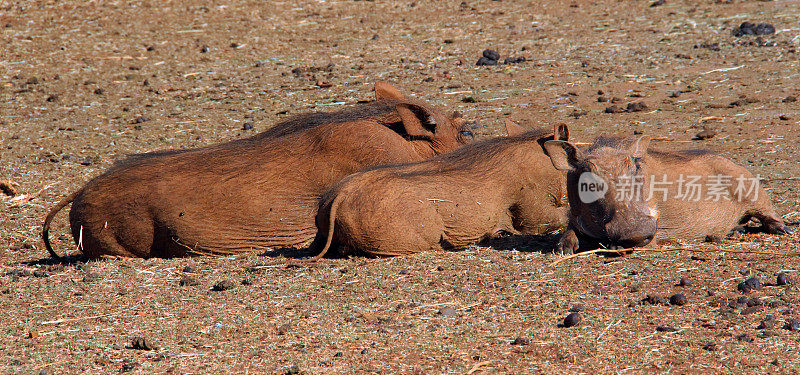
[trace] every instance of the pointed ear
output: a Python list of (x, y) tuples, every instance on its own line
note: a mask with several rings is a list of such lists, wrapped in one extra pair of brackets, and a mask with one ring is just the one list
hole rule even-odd
[(516, 136), (525, 132), (526, 132), (526, 129), (519, 125), (507, 119), (504, 121), (507, 133), (507, 136), (511, 137)]
[(633, 157), (638, 158), (645, 157), (651, 138), (643, 135), (636, 140), (630, 147), (630, 151)]
[(406, 133), (411, 136), (422, 137), (433, 137), (437, 128), (437, 122), (434, 116), (429, 110), (418, 105), (405, 102), (396, 104), (396, 110), (400, 116)]
[(388, 99), (395, 100), (406, 100), (405, 96), (398, 90), (390, 84), (384, 81), (376, 81), (374, 88), (376, 100)]
[(563, 123), (560, 123), (554, 126), (554, 139), (557, 140), (568, 141), (569, 139), (569, 130), (567, 124)]
[(562, 171), (569, 171), (574, 169), (582, 164), (584, 159), (583, 152), (576, 148), (575, 146), (568, 142), (559, 140), (552, 140), (544, 143), (544, 148), (555, 168)]

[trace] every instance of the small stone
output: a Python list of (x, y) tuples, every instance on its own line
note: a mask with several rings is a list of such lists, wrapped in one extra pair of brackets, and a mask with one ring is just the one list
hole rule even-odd
[(450, 307), (446, 307), (439, 310), (438, 314), (447, 317), (455, 317), (458, 315), (456, 310)]
[(784, 114), (779, 116), (779, 119), (783, 121), (787, 121), (791, 119), (792, 118), (787, 115)]
[(743, 282), (742, 282), (737, 285), (737, 290), (741, 292), (742, 293), (747, 294), (751, 292), (752, 290), (752, 288), (748, 285)]
[(709, 351), (715, 351), (716, 349), (716, 343), (712, 342), (709, 342), (702, 346), (702, 349)]
[(666, 4), (666, 0), (657, 0), (650, 4), (650, 7), (655, 7), (660, 6)]
[(776, 284), (779, 286), (790, 285), (792, 284), (792, 280), (784, 273), (782, 272), (777, 275), (777, 277)]
[(530, 339), (526, 337), (518, 336), (511, 342), (511, 345), (529, 345), (530, 343)]
[(597, 96), (597, 102), (603, 103), (608, 101), (608, 99), (607, 98), (603, 96), (599, 96), (598, 98)]
[(241, 282), (242, 285), (247, 286), (251, 285), (254, 283), (249, 279), (243, 279)]
[(53, 95), (49, 95), (46, 99), (47, 102), (55, 102), (59, 100), (59, 95), (57, 94), (51, 94)]
[[(714, 129), (704, 126), (703, 130), (695, 135), (694, 141), (695, 140), (703, 140), (713, 138), (718, 133)], [(715, 242), (715, 238), (710, 241), (705, 241), (708, 242)], [(706, 236), (714, 238), (716, 236)], [(720, 238), (717, 242), (721, 241), (721, 239)]]
[(207, 53), (211, 50), (210, 49), (207, 45), (203, 45), (200, 51), (202, 53)]
[(49, 273), (43, 270), (36, 270), (33, 272), (33, 276), (39, 278), (49, 277), (50, 275)]
[(180, 280), (179, 283), (180, 286), (195, 286), (200, 284), (201, 283), (194, 278), (190, 276), (186, 275), (182, 275)]
[(633, 103), (629, 103), (626, 108), (627, 113), (628, 112), (639, 112), (647, 110), (649, 107), (643, 102), (637, 102)]
[(681, 277), (677, 285), (677, 286), (684, 287), (692, 285), (693, 281), (689, 278), (683, 277)]
[(494, 60), (496, 61), (500, 59), (500, 55), (497, 51), (489, 49), (485, 49), (482, 53), (483, 57), (488, 58), (486, 59)]
[(777, 321), (774, 316), (770, 314), (765, 317), (759, 324), (756, 328), (757, 329), (771, 329), (775, 327), (777, 323)]
[(182, 270), (183, 273), (192, 273), (196, 272), (196, 270), (193, 266), (189, 265), (186, 265)]
[(656, 329), (657, 332), (673, 332), (677, 331), (677, 329), (673, 327), (669, 326), (657, 326)]
[(788, 319), (784, 327), (786, 329), (793, 332), (800, 331), (800, 322), (796, 319)]
[(136, 116), (132, 122), (134, 124), (138, 124), (143, 123), (149, 121), (149, 118), (145, 116)]
[(682, 306), (686, 304), (687, 303), (687, 299), (685, 295), (683, 294), (675, 294), (670, 297), (670, 304), (673, 305)]
[(752, 306), (744, 309), (739, 313), (742, 315), (748, 315), (756, 313), (761, 311), (763, 309), (759, 306)]
[(781, 101), (785, 103), (790, 103), (798, 101), (796, 100), (798, 99), (794, 96), (789, 95)]
[(335, 357), (342, 357), (344, 355), (343, 352), (339, 351), (341, 352), (337, 352), (332, 356)]
[(757, 297), (753, 297), (749, 299), (748, 299), (746, 303), (748, 307), (758, 306), (762, 305), (762, 301)]
[(218, 282), (212, 287), (213, 292), (214, 291), (224, 291), (232, 289), (237, 285), (232, 281), (230, 280), (223, 280)]
[(156, 349), (158, 349), (150, 343), (143, 337), (134, 337), (132, 340), (131, 344), (130, 349), (139, 350), (144, 350), (148, 351)]
[(572, 312), (565, 317), (563, 321), (563, 326), (567, 328), (572, 327), (577, 325), (581, 322), (582, 318), (580, 314), (576, 312)]
[(578, 312), (582, 312), (586, 309), (585, 308), (583, 304), (574, 304), (568, 311), (578, 313)]
[(643, 304), (658, 305), (666, 304), (664, 298), (660, 296), (652, 295), (648, 295), (643, 299), (641, 301)]
[(526, 58), (522, 56), (518, 57), (511, 57), (507, 58), (504, 60), (504, 64), (516, 64), (521, 63), (526, 61)]
[(253, 123), (249, 122), (244, 122), (243, 125), (242, 130), (252, 130), (254, 126), (253, 127)]
[(615, 105), (613, 105), (608, 107), (603, 111), (606, 113), (610, 113), (612, 114), (617, 113), (621, 113), (625, 112), (623, 109)]
[(300, 374), (300, 370), (298, 366), (297, 365), (293, 365), (289, 367), (283, 372), (283, 375), (295, 375)]
[(91, 272), (87, 273), (86, 273), (83, 279), (83, 282), (88, 283), (93, 283), (99, 281), (101, 278), (99, 274)]
[(497, 60), (493, 60), (485, 57), (480, 57), (478, 61), (476, 62), (476, 66), (490, 66), (497, 65), (498, 61)]
[(128, 372), (132, 371), (138, 367), (140, 363), (131, 360), (129, 359), (125, 359), (122, 364), (121, 371), (122, 372)]
[(98, 95), (102, 95), (104, 94), (104, 90), (102, 88), (98, 88), (94, 90), (94, 94)]
[(762, 285), (760, 281), (755, 277), (751, 277), (744, 281), (745, 284), (749, 286), (752, 290), (761, 290), (763, 286)]

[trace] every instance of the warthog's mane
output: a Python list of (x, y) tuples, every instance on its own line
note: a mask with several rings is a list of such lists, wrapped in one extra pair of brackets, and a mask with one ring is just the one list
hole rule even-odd
[[(413, 168), (409, 171), (399, 173), (404, 177), (408, 177), (438, 174), (444, 172), (464, 170), (481, 173), (490, 173), (496, 170), (502, 170), (501, 166), (509, 162), (502, 155), (509, 149), (523, 145), (533, 143), (539, 148), (545, 140), (554, 138), (552, 131), (543, 129), (534, 129), (516, 136), (508, 137), (498, 137), (480, 141), (459, 148), (452, 152), (436, 156), (426, 161), (417, 163), (421, 168)], [(393, 166), (384, 166), (388, 169)]]
[[(690, 160), (709, 155), (715, 155), (713, 151), (705, 149), (697, 149), (673, 151), (669, 151), (657, 150), (649, 147), (647, 151), (649, 155), (664, 159), (680, 161)], [(587, 149), (588, 154), (603, 147), (623, 150), (627, 149), (639, 138), (635, 137), (602, 136), (595, 139), (592, 145)]]
[[(396, 100), (385, 99), (363, 103), (359, 103), (336, 111), (305, 113), (294, 116), (277, 124), (271, 128), (254, 136), (202, 147), (176, 150), (167, 150), (128, 155), (123, 159), (116, 162), (112, 167), (116, 169), (148, 160), (165, 156), (176, 155), (202, 150), (217, 150), (241, 148), (243, 145), (266, 141), (299, 133), (327, 124), (338, 124), (352, 121), (384, 117), (395, 110)], [(389, 127), (396, 127), (395, 124), (384, 124)]]

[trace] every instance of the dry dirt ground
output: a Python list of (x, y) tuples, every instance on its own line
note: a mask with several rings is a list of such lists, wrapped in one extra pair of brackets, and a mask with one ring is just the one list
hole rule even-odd
[[(800, 105), (786, 98), (800, 96), (800, 20), (797, 1), (668, 1), (652, 8), (649, 1), (276, 1), (199, 2), (195, 1), (0, 1), (0, 180), (16, 181), (17, 195), (0, 197), (0, 372), (5, 373), (473, 373), (799, 373), (800, 332), (784, 329), (786, 319), (800, 319), (798, 286), (774, 286), (778, 271), (800, 281), (797, 256), (721, 252), (640, 252), (616, 259), (590, 254), (553, 265), (552, 239), (504, 239), (489, 247), (384, 259), (327, 259), (313, 265), (293, 265), (267, 254), (247, 254), (235, 257), (171, 259), (48, 262), (38, 232), (47, 209), (125, 154), (197, 146), (248, 136), (296, 113), (337, 108), (371, 98), (371, 86), (377, 79), (392, 81), (411, 95), (457, 110), (476, 121), (479, 137), (499, 136), (501, 120), (507, 117), (529, 127), (568, 122), (575, 140), (588, 141), (600, 134), (632, 134), (639, 131), (660, 139), (655, 146), (668, 149), (706, 147), (720, 152), (762, 176), (779, 213), (797, 232), (800, 123)], [(798, 237), (749, 234), (717, 244), (689, 244), (695, 248), (798, 253)], [(737, 38), (730, 31), (744, 21), (774, 24), (777, 34)], [(526, 57), (525, 63), (474, 66), (484, 48), (496, 49), (502, 57)], [(63, 212), (57, 219), (53, 235), (58, 251), (75, 253)], [(630, 113), (603, 113), (613, 103), (597, 101), (602, 96), (622, 107), (644, 100), (648, 109)], [(647, 295), (665, 297), (678, 293), (686, 295), (685, 305), (641, 303)], [(583, 305), (582, 321), (571, 329), (558, 326), (576, 303)], [(737, 284), (754, 275), (766, 286), (743, 296)], [(704, 141), (691, 140), (706, 125), (718, 134)], [(216, 292), (211, 286), (226, 279), (231, 289)], [(676, 286), (681, 277), (690, 278), (692, 285)]]

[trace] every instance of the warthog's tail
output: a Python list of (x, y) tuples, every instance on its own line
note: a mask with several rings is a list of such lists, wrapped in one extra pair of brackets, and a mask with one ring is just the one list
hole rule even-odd
[(316, 255), (312, 257), (306, 259), (306, 261), (311, 262), (317, 261), (326, 255), (330, 248), (332, 244), (334, 232), (335, 224), (335, 219), (341, 195), (337, 195), (332, 202), (330, 206), (329, 220), (328, 225), (328, 231), (326, 241), (324, 246), (322, 250)]
[(82, 190), (77, 190), (77, 191), (62, 199), (56, 206), (51, 209), (45, 218), (43, 225), (42, 235), (43, 241), (47, 250), (53, 259), (58, 259), (62, 258), (53, 250), (49, 238), (49, 234), (50, 224), (56, 214), (66, 206), (72, 202), (75, 198)]

